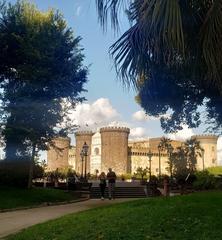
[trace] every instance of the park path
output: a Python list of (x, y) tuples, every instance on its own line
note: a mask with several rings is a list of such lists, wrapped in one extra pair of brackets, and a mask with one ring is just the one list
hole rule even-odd
[(0, 213), (0, 237), (1, 239), (6, 236), (17, 232), (23, 229), (39, 223), (42, 223), (49, 220), (57, 218), (70, 213), (74, 213), (94, 208), (113, 204), (122, 202), (127, 201), (134, 200), (132, 199), (119, 199), (108, 201), (110, 200), (100, 201), (102, 200), (89, 199), (91, 200), (62, 205), (51, 206), (21, 210)]

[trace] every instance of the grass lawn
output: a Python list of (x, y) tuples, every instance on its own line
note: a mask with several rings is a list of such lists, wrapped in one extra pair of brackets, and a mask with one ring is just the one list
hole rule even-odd
[(51, 240), (103, 240), (103, 239), (110, 240), (162, 240), (170, 239), (185, 240), (222, 240), (222, 192), (208, 192), (190, 195), (167, 198), (160, 198), (132, 201), (134, 202), (123, 203), (112, 206), (105, 207), (89, 210), (81, 213), (68, 215), (58, 219), (34, 226), (25, 230), (18, 234), (7, 238), (9, 240), (27, 240), (31, 239)]
[(70, 193), (65, 192), (61, 190), (51, 189), (37, 188), (29, 189), (31, 190), (26, 189), (6, 188), (2, 188), (1, 186), (0, 191), (0, 209), (8, 209), (20, 207), (31, 206), (38, 205), (45, 202), (54, 202), (70, 200), (74, 199), (74, 196)]

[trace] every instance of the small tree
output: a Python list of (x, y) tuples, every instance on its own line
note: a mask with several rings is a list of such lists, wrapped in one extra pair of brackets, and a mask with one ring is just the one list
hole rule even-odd
[(149, 168), (147, 167), (145, 168), (139, 167), (136, 169), (136, 172), (134, 174), (142, 177), (140, 178), (143, 180), (145, 176), (149, 173)]

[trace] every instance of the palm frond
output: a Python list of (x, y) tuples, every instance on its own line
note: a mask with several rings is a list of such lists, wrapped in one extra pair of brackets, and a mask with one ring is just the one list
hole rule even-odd
[(222, 0), (217, 0), (213, 1), (212, 5), (209, 10), (206, 17), (201, 30), (201, 39), (203, 56), (205, 61), (208, 68), (208, 75), (207, 77), (211, 80), (210, 84), (214, 84), (220, 91), (222, 94), (222, 82), (221, 78), (222, 62), (222, 11)]
[(119, 28), (119, 14), (120, 14), (122, 10), (127, 10), (131, 2), (130, 0), (96, 0), (96, 5), (98, 14), (98, 18), (100, 23), (103, 28), (103, 30), (106, 30), (108, 18), (110, 17), (111, 23), (111, 25), (114, 30), (118, 30)]

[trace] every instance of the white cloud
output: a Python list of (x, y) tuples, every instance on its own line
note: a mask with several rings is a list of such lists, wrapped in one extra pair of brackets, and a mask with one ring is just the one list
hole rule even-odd
[(131, 128), (130, 133), (130, 139), (142, 139), (147, 138), (147, 133), (145, 128), (139, 127), (134, 127), (136, 128)]
[(145, 122), (146, 121), (155, 121), (160, 120), (161, 117), (168, 117), (169, 115), (167, 114), (158, 116), (158, 117), (151, 116), (146, 114), (143, 110), (140, 110), (138, 111), (134, 113), (133, 112), (132, 119), (135, 121)]
[(169, 134), (166, 136), (173, 140), (185, 140), (189, 138), (193, 135), (194, 135), (194, 133), (192, 129), (188, 128), (188, 126), (184, 125), (182, 130), (179, 131), (175, 133)]
[(81, 10), (81, 6), (78, 6), (76, 10), (76, 16), (80, 16)]
[(112, 122), (119, 119), (120, 116), (116, 109), (114, 109), (109, 100), (110, 99), (104, 98), (99, 98), (94, 102), (90, 104), (91, 103), (82, 103), (77, 105), (75, 109), (70, 113), (69, 117), (72, 119), (73, 123), (80, 126), (80, 128), (95, 128), (110, 124)]

